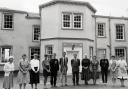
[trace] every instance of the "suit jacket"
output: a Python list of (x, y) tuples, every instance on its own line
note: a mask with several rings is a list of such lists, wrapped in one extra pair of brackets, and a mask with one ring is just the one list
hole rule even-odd
[(57, 72), (59, 69), (59, 64), (58, 59), (51, 59), (50, 62), (50, 68), (51, 74), (57, 74)]
[(90, 60), (88, 59), (82, 59), (82, 67), (88, 67), (89, 69), (90, 64)]
[(80, 60), (81, 59), (75, 59), (77, 60), (73, 59), (71, 60), (72, 72), (79, 72)]
[(60, 67), (60, 71), (63, 71), (64, 67), (66, 70), (67, 72), (68, 67), (67, 63), (68, 65), (68, 58), (66, 56), (64, 60), (63, 56), (61, 59), (60, 57), (59, 63)]
[(109, 63), (108, 59), (101, 59), (100, 62), (101, 70), (108, 70), (109, 64)]

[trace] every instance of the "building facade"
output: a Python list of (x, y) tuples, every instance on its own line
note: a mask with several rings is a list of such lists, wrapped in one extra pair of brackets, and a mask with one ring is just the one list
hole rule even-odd
[[(16, 69), (15, 67), (16, 71), (18, 69), (17, 66), (19, 62), (19, 60), (22, 58), (22, 54), (26, 54), (30, 60), (33, 56), (33, 53), (40, 53), (40, 43), (38, 35), (40, 32), (40, 19), (39, 15), (32, 13), (30, 13), (22, 11), (13, 10), (5, 8), (1, 8), (0, 11), (0, 57), (1, 63), (5, 63), (10, 55), (13, 55), (15, 59), (14, 62), (15, 60)], [(2, 67), (1, 68), (2, 70)]]
[(39, 14), (32, 13), (21, 11), (13, 10), (5, 8), (1, 8), (0, 11), (0, 51), (1, 63), (5, 63), (7, 58), (11, 55), (14, 55), (16, 68), (21, 57), (24, 53), (28, 55), (28, 59), (31, 60), (33, 57), (33, 53), (37, 53), (41, 62), (44, 58), (44, 54), (48, 54), (48, 57), (51, 58), (53, 53), (56, 53), (58, 59), (61, 57), (63, 52), (66, 52), (69, 59), (68, 66), (69, 68), (68, 73), (71, 73), (71, 63), (70, 63), (74, 53), (77, 54), (79, 59), (82, 60), (84, 54), (86, 53), (91, 60), (93, 55), (97, 56), (99, 61), (101, 59), (103, 54), (107, 54), (106, 55), (109, 60), (112, 54), (116, 56), (123, 55), (127, 61), (128, 53), (127, 54), (128, 46), (128, 36), (127, 38), (128, 30), (127, 32), (128, 26), (128, 18), (124, 17), (119, 17), (105, 16), (95, 15), (96, 9), (87, 2), (81, 2), (70, 0), (54, 0), (49, 2), (48, 2), (39, 6), (39, 10), (40, 10)]
[(72, 1), (68, 0), (55, 0), (50, 2), (49, 2), (40, 6), (41, 22), (41, 59), (43, 59), (43, 54), (48, 54), (50, 59), (52, 54), (52, 53), (56, 53), (58, 58), (62, 57), (62, 52), (66, 52), (69, 59), (68, 65), (69, 68), (68, 73), (71, 73), (71, 59), (73, 58), (73, 54), (75, 53), (78, 54), (78, 57), (81, 61), (84, 53), (86, 53), (90, 56), (92, 56), (94, 52), (95, 46), (95, 38), (94, 22), (94, 18), (91, 16), (95, 14), (96, 10), (89, 4), (85, 2)]

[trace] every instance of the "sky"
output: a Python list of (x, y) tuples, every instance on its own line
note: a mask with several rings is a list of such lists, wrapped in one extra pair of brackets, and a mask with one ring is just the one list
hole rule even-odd
[[(123, 16), (128, 17), (128, 0), (76, 0), (79, 1), (83, 1), (88, 2), (97, 10), (96, 14), (98, 15), (113, 16)], [(33, 12), (38, 13), (39, 11), (39, 7), (38, 9), (39, 5), (40, 5), (49, 1), (52, 1), (50, 0), (0, 0), (0, 7), (4, 7), (12, 9), (25, 11), (29, 12)]]

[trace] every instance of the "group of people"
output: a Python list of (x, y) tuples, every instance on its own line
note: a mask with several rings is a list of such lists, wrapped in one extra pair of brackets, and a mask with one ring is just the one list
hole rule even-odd
[[(85, 81), (84, 82), (87, 86), (90, 79), (93, 79), (93, 83), (95, 86), (97, 78), (99, 78), (100, 68), (101, 70), (102, 77), (102, 81), (105, 85), (107, 82), (109, 68), (111, 74), (113, 86), (115, 86), (116, 81), (117, 77), (119, 80), (120, 78), (121, 86), (124, 87), (124, 80), (128, 79), (127, 72), (127, 68), (126, 70), (127, 64), (122, 55), (119, 57), (118, 58), (114, 56), (111, 57), (111, 61), (106, 58), (106, 55), (103, 55), (103, 58), (98, 61), (96, 56), (93, 56), (91, 61), (90, 59), (89, 59), (85, 53), (83, 60), (81, 62), (79, 58), (77, 58), (77, 54), (74, 54), (72, 60), (71, 58), (72, 75), (73, 86), (79, 85), (79, 81), (80, 65), (82, 66), (81, 79)], [(46, 86), (48, 77), (50, 76), (50, 79), (51, 87), (56, 87), (56, 84), (58, 72), (60, 72), (61, 86), (68, 86), (67, 82), (67, 78), (68, 64), (68, 57), (66, 57), (66, 52), (63, 52), (63, 56), (59, 59), (56, 58), (56, 53), (53, 53), (53, 56), (50, 60), (47, 54), (44, 55), (44, 60), (41, 62), (43, 70), (44, 82), (44, 87), (45, 89), (48, 87)], [(34, 86), (32, 85), (35, 85), (35, 89), (37, 89), (37, 85), (40, 81), (40, 77), (39, 79), (40, 73), (39, 74), (40, 66), (40, 62), (38, 59), (38, 55), (36, 54), (34, 54), (34, 58), (33, 59), (29, 61), (27, 58), (26, 54), (24, 54), (23, 53), (22, 58), (19, 62), (18, 66), (19, 68), (18, 76), (17, 77), (17, 81), (19, 85), (19, 88), (22, 89), (22, 85), (24, 89), (26, 88), (26, 84), (31, 84), (31, 88), (34, 89)], [(4, 66), (4, 72), (5, 72), (3, 84), (3, 88), (8, 89), (12, 88), (13, 86), (13, 76), (14, 66), (13, 62), (14, 58), (13, 56), (10, 56), (8, 61)]]

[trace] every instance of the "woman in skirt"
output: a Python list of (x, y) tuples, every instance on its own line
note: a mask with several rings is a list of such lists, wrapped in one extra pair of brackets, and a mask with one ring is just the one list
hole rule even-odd
[(37, 89), (37, 85), (39, 82), (39, 65), (38, 54), (34, 54), (34, 58), (30, 61), (31, 68), (30, 73), (30, 82), (32, 89), (33, 89), (33, 84), (35, 84), (35, 89)]
[(112, 80), (113, 86), (115, 86), (117, 75), (117, 59), (116, 61), (115, 56), (112, 56), (111, 59), (112, 60), (110, 65), (110, 69)]
[(96, 57), (97, 56), (93, 56), (91, 63), (91, 68), (90, 69), (92, 73), (93, 82), (94, 86), (96, 84), (96, 80), (98, 75), (98, 69), (99, 63)]
[(29, 71), (28, 73), (30, 66), (28, 65), (30, 65), (28, 60), (26, 58), (26, 54), (24, 54), (23, 53), (22, 58), (19, 63), (19, 68), (18, 77), (18, 81), (20, 89), (22, 88), (22, 85), (24, 85), (24, 89), (25, 89), (27, 83), (29, 83)]
[(47, 89), (46, 85), (48, 76), (50, 75), (50, 65), (49, 60), (46, 54), (44, 56), (45, 58), (42, 62), (43, 71), (44, 81), (44, 89)]
[(126, 67), (127, 65), (126, 61), (125, 61), (123, 56), (120, 56), (120, 60), (118, 62), (118, 80), (119, 78), (121, 83), (121, 87), (122, 87), (126, 86), (124, 84), (124, 80), (127, 80), (128, 79)]
[(3, 88), (8, 89), (12, 88), (13, 86), (13, 75), (14, 67), (14, 63), (13, 62), (14, 58), (15, 57), (11, 56), (10, 55), (9, 60), (4, 66), (4, 73), (5, 71), (4, 77)]

